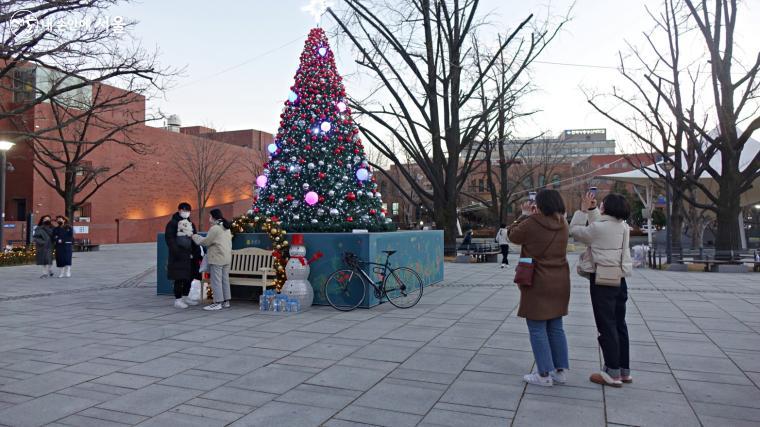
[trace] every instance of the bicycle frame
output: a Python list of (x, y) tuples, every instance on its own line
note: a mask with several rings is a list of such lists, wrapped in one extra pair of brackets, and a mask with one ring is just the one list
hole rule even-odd
[[(372, 262), (368, 262), (357, 259), (355, 261), (357, 265), (348, 265), (352, 271), (356, 271), (360, 273), (360, 276), (363, 281), (370, 284), (376, 292), (381, 292), (384, 287), (384, 282), (390, 269), (391, 265), (389, 261), (389, 257), (388, 255), (384, 264)], [(375, 282), (362, 267), (365, 266), (378, 266), (383, 267), (382, 279)]]

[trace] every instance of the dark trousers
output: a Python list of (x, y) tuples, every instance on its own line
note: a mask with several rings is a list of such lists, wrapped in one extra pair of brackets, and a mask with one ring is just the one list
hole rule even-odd
[(621, 287), (616, 287), (599, 285), (595, 285), (595, 275), (591, 274), (590, 279), (591, 283), (590, 290), (594, 317), (598, 332), (598, 341), (603, 353), (605, 365), (612, 375), (620, 375), (620, 370), (628, 371), (630, 367), (629, 362), (629, 338), (627, 325), (625, 319), (627, 295), (627, 285), (625, 279), (621, 279)]
[(175, 298), (179, 299), (184, 296), (188, 296), (191, 288), (191, 280), (175, 280), (173, 289)]
[(502, 254), (502, 264), (508, 265), (508, 263), (509, 245), (500, 245), (501, 250)]

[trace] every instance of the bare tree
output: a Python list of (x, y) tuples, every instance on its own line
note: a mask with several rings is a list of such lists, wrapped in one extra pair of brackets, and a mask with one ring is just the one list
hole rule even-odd
[[(98, 84), (90, 88), (94, 91), (70, 92), (49, 100), (49, 105), (42, 105), (37, 108), (49, 121), (28, 120), (26, 115), (15, 116), (11, 120), (17, 130), (14, 135), (24, 140), (30, 147), (34, 158), (34, 169), (47, 185), (54, 189), (64, 199), (65, 213), (69, 218), (105, 185), (134, 166), (132, 162), (121, 162), (117, 159), (108, 159), (107, 163), (93, 164), (94, 153), (107, 145), (124, 147), (133, 152), (142, 155), (150, 153), (152, 147), (136, 135), (135, 127), (155, 118), (146, 114), (144, 110), (144, 97), (138, 93)], [(43, 123), (42, 129), (37, 123)]]
[[(379, 82), (373, 95), (365, 99), (351, 99), (352, 108), (368, 120), (359, 125), (366, 139), (393, 163), (400, 166), (404, 163), (402, 153), (408, 154), (432, 186), (432, 190), (425, 189), (414, 176), (399, 168), (423, 204), (433, 212), (437, 228), (445, 230), (445, 243), (450, 246), (456, 242), (457, 199), (483, 145), (482, 133), (489, 114), (495, 109), (502, 94), (493, 95), (485, 112), (480, 107), (478, 88), (494, 66), (500, 54), (516, 45), (522, 45), (515, 62), (522, 65), (512, 68), (513, 79), (517, 79), (553, 38), (564, 22), (543, 31), (529, 31), (533, 15), (526, 17), (513, 31), (503, 36), (489, 61), (479, 70), (472, 49), (472, 37), (483, 23), (478, 13), (479, 0), (406, 0), (395, 2), (375, 2), (367, 0), (346, 0), (344, 13), (327, 10), (358, 52), (357, 64)], [(392, 134), (402, 152), (392, 150), (386, 138), (377, 133), (377, 128)]]
[[(664, 178), (674, 191), (673, 238), (679, 243), (684, 212), (681, 201), (686, 201), (693, 207), (713, 212), (717, 218), (716, 250), (723, 252), (740, 247), (738, 218), (741, 211), (741, 197), (760, 176), (760, 154), (756, 155), (744, 168), (740, 168), (740, 156), (752, 133), (760, 127), (758, 108), (760, 57), (759, 51), (750, 67), (744, 68), (735, 56), (735, 35), (738, 12), (737, 0), (664, 0), (660, 13), (648, 11), (655, 24), (655, 31), (644, 35), (649, 54), (629, 45), (637, 68), (628, 68), (621, 54), (621, 74), (632, 90), (630, 94), (614, 90), (611, 97), (623, 109), (602, 105), (594, 96), (588, 99), (594, 108), (627, 130), (656, 157), (663, 158), (674, 166), (672, 175), (656, 170), (654, 178)], [(701, 48), (700, 53), (709, 57), (707, 66), (701, 60), (685, 58), (684, 43), (692, 42)], [(717, 192), (699, 178), (709, 175), (717, 184)], [(720, 168), (712, 159), (720, 154)], [(734, 68), (742, 68), (737, 75)]]
[(193, 138), (186, 150), (178, 153), (175, 159), (175, 163), (181, 172), (194, 188), (196, 195), (199, 228), (203, 227), (205, 208), (216, 187), (227, 174), (238, 165), (238, 159), (232, 145), (225, 143), (205, 138)]
[(135, 27), (136, 22), (108, 14), (111, 7), (129, 0), (61, 0), (53, 1), (21, 0), (3, 0), (0, 4), (0, 90), (17, 95), (19, 80), (15, 74), (33, 71), (55, 70), (57, 78), (48, 80), (45, 86), (32, 86), (31, 91), (23, 93), (24, 97), (0, 106), (0, 122), (33, 110), (35, 106), (61, 96), (68, 92), (83, 90), (99, 83), (108, 82), (113, 85), (125, 78), (128, 82), (139, 76), (159, 91), (164, 88), (168, 77), (176, 76), (176, 71), (160, 67), (157, 62), (157, 52), (148, 51), (130, 37), (129, 32)]

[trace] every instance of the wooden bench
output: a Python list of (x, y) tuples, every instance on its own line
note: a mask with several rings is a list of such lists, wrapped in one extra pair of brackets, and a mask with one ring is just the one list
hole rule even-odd
[(275, 260), (270, 250), (252, 247), (232, 251), (232, 261), (230, 267), (230, 285), (261, 287), (263, 293), (269, 287), (274, 287), (270, 280), (275, 277), (276, 273), (273, 267)]

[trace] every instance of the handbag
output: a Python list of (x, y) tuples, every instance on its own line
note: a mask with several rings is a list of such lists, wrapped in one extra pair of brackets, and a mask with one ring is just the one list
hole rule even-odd
[(595, 284), (599, 285), (615, 287), (620, 287), (622, 278), (626, 276), (622, 266), (623, 264), (623, 254), (626, 240), (625, 235), (625, 229), (624, 231), (621, 247), (620, 265), (608, 266), (596, 264)]
[(576, 266), (576, 271), (579, 276), (589, 279), (594, 267), (592, 259), (591, 249), (589, 246), (585, 251), (580, 254), (579, 259)]
[[(515, 276), (513, 282), (520, 286), (529, 287), (533, 285), (533, 280), (535, 269), (535, 258), (532, 258), (532, 262), (519, 261), (515, 269)], [(546, 251), (553, 243), (558, 233), (556, 231), (554, 235), (547, 246), (543, 249), (542, 253)]]

